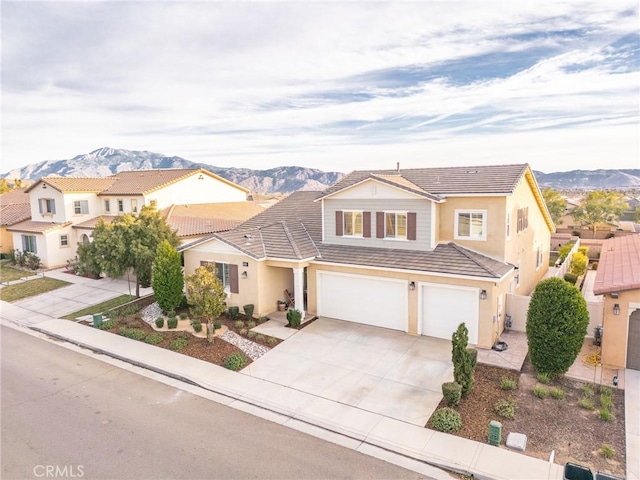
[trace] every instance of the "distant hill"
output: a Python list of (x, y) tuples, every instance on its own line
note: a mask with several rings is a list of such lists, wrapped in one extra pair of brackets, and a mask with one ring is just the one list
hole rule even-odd
[(640, 187), (640, 169), (623, 169), (619, 170), (609, 169), (601, 169), (597, 170), (575, 170), (567, 172), (544, 173), (537, 171), (534, 172), (537, 180), (541, 187), (552, 187), (558, 189), (602, 189)]
[(339, 172), (325, 172), (320, 170), (294, 166), (278, 167), (266, 170), (255, 170), (243, 168), (223, 168), (190, 161), (176, 156), (170, 157), (157, 153), (146, 151), (133, 151), (105, 147), (86, 154), (76, 156), (67, 160), (45, 161), (12, 170), (0, 176), (9, 179), (19, 178), (25, 180), (36, 180), (45, 176), (103, 177), (130, 170), (168, 168), (203, 168), (244, 187), (255, 193), (288, 193), (299, 190), (323, 190), (338, 181), (344, 175)]

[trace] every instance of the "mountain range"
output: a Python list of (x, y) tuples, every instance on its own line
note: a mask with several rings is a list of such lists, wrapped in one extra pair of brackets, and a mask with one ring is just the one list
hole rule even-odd
[[(115, 174), (121, 171), (158, 168), (203, 168), (228, 180), (241, 185), (255, 193), (288, 193), (299, 190), (323, 190), (338, 181), (345, 174), (338, 172), (326, 172), (316, 169), (293, 166), (286, 166), (263, 170), (230, 167), (226, 168), (193, 162), (176, 156), (168, 157), (162, 154), (146, 151), (133, 151), (106, 147), (66, 160), (57, 160), (45, 161), (12, 170), (0, 176), (0, 178), (29, 180), (33, 181), (45, 176), (103, 177)], [(640, 169), (600, 169), (598, 170), (575, 170), (567, 172), (546, 173), (535, 171), (536, 179), (541, 187), (549, 186), (558, 189), (640, 188)]]

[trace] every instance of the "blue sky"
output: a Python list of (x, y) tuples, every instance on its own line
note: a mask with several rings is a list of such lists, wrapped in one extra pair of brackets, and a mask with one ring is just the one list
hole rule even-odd
[(605, 168), (640, 168), (639, 98), (640, 92), (640, 21), (637, 1), (466, 2), (360, 3), (255, 2), (34, 2), (2, 0), (2, 172), (39, 161), (69, 158), (104, 146), (157, 152), (219, 166), (261, 168), (290, 164), (346, 172), (354, 169), (435, 166), (516, 163), (527, 162), (542, 172)]

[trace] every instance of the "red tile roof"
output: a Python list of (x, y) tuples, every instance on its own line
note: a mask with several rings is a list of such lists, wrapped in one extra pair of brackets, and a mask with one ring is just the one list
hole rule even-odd
[(50, 222), (42, 222), (36, 221), (29, 220), (16, 224), (8, 228), (7, 227), (7, 231), (15, 232), (36, 233), (42, 233), (42, 234), (71, 225), (71, 222), (60, 223)]
[(24, 190), (15, 190), (10, 192), (0, 195), (0, 226), (10, 226), (31, 218), (30, 197)]
[(635, 234), (604, 240), (602, 247), (594, 287), (594, 293), (598, 295), (602, 294), (636, 289), (640, 289), (640, 234)]

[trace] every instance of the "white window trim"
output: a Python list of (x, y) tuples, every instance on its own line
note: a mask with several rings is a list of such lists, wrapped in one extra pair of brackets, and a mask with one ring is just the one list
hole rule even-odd
[(521, 281), (520, 283), (521, 270), (520, 272), (521, 263), (519, 259), (516, 266), (516, 272), (515, 276), (516, 284), (516, 288), (519, 288)]
[(118, 213), (124, 213), (124, 200), (122, 199), (117, 199), (116, 202), (116, 206)]
[[(408, 211), (391, 211), (385, 210), (387, 211), (383, 211), (384, 219), (384, 240), (395, 241), (408, 241), (408, 227), (409, 229), (408, 220)], [(396, 236), (392, 237), (387, 236), (387, 232), (386, 223), (387, 214), (396, 214)], [(405, 216), (405, 226), (406, 224), (405, 233), (405, 237), (397, 237), (397, 215), (399, 214)]]
[(138, 200), (136, 199), (131, 199), (130, 201), (132, 214), (133, 213), (138, 213)]
[[(59, 237), (59, 247), (62, 248), (68, 248), (70, 247), (70, 243), (69, 236), (68, 234), (61, 234)], [(67, 238), (67, 242), (66, 245), (62, 244), (62, 238), (65, 237)]]
[[(458, 240), (479, 241), (486, 241), (487, 233), (487, 210), (467, 209), (454, 209), (454, 239)], [(459, 227), (458, 220), (460, 214), (482, 214), (482, 237), (467, 236), (463, 236), (459, 235), (458, 228)], [(471, 224), (470, 227), (471, 230)]]
[(111, 211), (110, 199), (105, 199), (104, 201), (104, 205), (105, 213), (110, 213)]
[[(74, 200), (73, 202), (74, 216), (88, 215), (89, 213), (89, 205), (88, 200)], [(82, 202), (86, 202), (87, 209), (86, 213), (82, 213)], [(76, 212), (76, 204), (77, 204), (80, 210), (80, 214)]]
[(511, 212), (507, 212), (506, 221), (506, 239), (509, 240), (511, 236)]
[[(224, 276), (224, 268), (222, 271), (222, 275), (223, 279), (220, 281), (222, 281), (225, 293), (229, 294), (231, 285), (230, 278), (230, 272), (229, 270), (227, 281), (228, 279), (228, 283), (229, 284), (225, 285)], [(213, 261), (217, 271), (217, 265), (227, 265), (228, 269), (231, 264), (228, 262)]]
[[(343, 210), (343, 237), (352, 238), (364, 238), (364, 215), (362, 210)], [(359, 233), (347, 234), (346, 231), (346, 214), (349, 213), (353, 215), (352, 220), (352, 230), (356, 231), (355, 230), (355, 215), (360, 214), (361, 218), (361, 230), (363, 230)]]

